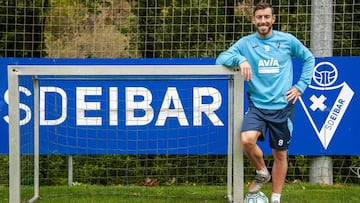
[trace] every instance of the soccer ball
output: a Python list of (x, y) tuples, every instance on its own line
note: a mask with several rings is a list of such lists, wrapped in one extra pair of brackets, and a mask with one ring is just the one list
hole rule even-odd
[(266, 195), (260, 191), (257, 193), (252, 194), (250, 193), (246, 194), (244, 201), (244, 203), (269, 203), (269, 201)]

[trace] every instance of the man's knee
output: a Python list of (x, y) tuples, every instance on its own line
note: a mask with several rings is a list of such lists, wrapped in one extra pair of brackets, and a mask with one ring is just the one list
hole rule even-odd
[(273, 156), (275, 161), (285, 161), (286, 163), (287, 159), (287, 150), (273, 150)]
[(248, 147), (256, 144), (247, 136), (245, 136), (247, 135), (243, 133), (241, 136), (241, 143), (243, 147)]
[(245, 147), (252, 147), (256, 145), (257, 139), (260, 135), (260, 133), (256, 131), (245, 131), (247, 132), (242, 132), (241, 135), (241, 144)]

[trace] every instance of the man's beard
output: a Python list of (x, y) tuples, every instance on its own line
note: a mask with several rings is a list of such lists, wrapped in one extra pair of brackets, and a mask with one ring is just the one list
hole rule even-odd
[[(268, 25), (261, 25), (257, 27), (257, 29), (258, 33), (265, 36), (266, 35), (270, 33), (272, 29), (272, 27)], [(266, 30), (265, 28), (266, 26)]]

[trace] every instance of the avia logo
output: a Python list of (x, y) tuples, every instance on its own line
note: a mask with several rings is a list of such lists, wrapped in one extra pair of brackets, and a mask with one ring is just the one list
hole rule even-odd
[(314, 70), (313, 81), (316, 85), (309, 85), (309, 87), (299, 99), (302, 106), (313, 128), (320, 140), (325, 150), (328, 148), (329, 144), (335, 133), (353, 97), (354, 92), (346, 82), (336, 83), (339, 74), (337, 69), (331, 62), (321, 62), (316, 65)]
[(258, 66), (261, 67), (278, 67), (279, 65), (279, 63), (277, 59), (269, 59), (265, 60), (259, 60)]

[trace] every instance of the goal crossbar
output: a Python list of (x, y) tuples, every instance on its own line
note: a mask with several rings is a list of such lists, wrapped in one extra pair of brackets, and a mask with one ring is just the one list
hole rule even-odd
[[(238, 203), (243, 201), (243, 163), (242, 150), (240, 145), (234, 143), (239, 143), (240, 130), (243, 112), (243, 82), (239, 73), (230, 68), (222, 66), (210, 65), (9, 65), (8, 68), (9, 124), (9, 202), (21, 202), (20, 187), (21, 187), (20, 158), (20, 141), (19, 82), (19, 76), (107, 76), (143, 76), (147, 79), (158, 76), (182, 76), (195, 77), (225, 75), (230, 77), (228, 84), (228, 144), (227, 155), (228, 159), (227, 168), (227, 197), (230, 202)], [(34, 98), (34, 196), (27, 202), (35, 202), (39, 197), (39, 108), (39, 101), (38, 96), (39, 86), (36, 77), (33, 78)]]
[(159, 75), (199, 75), (197, 76), (206, 75), (233, 75), (237, 74), (231, 69), (221, 66), (197, 65), (130, 65), (125, 66), (113, 65), (55, 65), (51, 66), (47, 65), (27, 65), (17, 66), (9, 65), (8, 69), (18, 75), (56, 75), (61, 76), (68, 75), (66, 76), (83, 75), (104, 75), (142, 75), (146, 76)]

